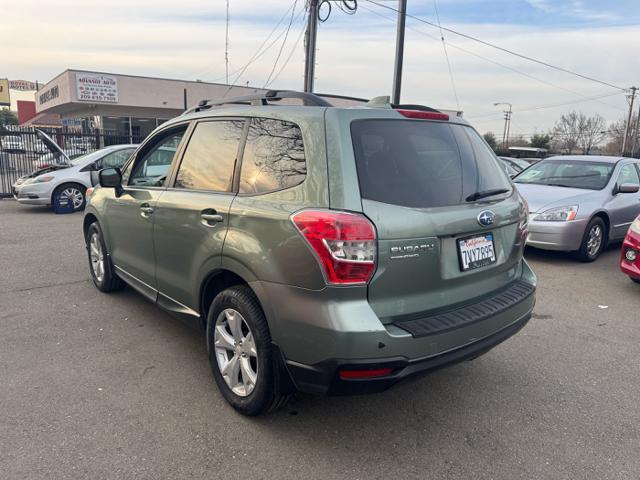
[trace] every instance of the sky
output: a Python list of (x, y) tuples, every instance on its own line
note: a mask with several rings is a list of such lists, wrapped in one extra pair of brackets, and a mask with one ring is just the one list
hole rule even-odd
[[(225, 0), (111, 0), (107, 2), (87, 0), (0, 0), (3, 17), (0, 32), (0, 77), (46, 82), (67, 68), (195, 80), (225, 82)], [(602, 116), (610, 123), (625, 115), (628, 107), (626, 95), (621, 89), (590, 81), (537, 64), (444, 30), (448, 62), (438, 28), (408, 17), (402, 95), (403, 103), (419, 103), (437, 108), (460, 109), (481, 133), (492, 131), (501, 136), (503, 125), (501, 106), (492, 105), (499, 101), (513, 104), (511, 133), (528, 136), (549, 130), (560, 115), (573, 109)], [(419, 18), (444, 27), (622, 88), (640, 84), (640, 11), (635, 0), (420, 0), (408, 0), (408, 14)], [(334, 5), (328, 19), (319, 25), (315, 91), (319, 92), (367, 97), (391, 94), (395, 42), (397, 0), (376, 0), (381, 6), (366, 0), (359, 0), (356, 15), (348, 15)], [(262, 87), (271, 76), (270, 87), (302, 90), (304, 58), (302, 35), (305, 17), (304, 0), (230, 0), (229, 62), (230, 82)]]

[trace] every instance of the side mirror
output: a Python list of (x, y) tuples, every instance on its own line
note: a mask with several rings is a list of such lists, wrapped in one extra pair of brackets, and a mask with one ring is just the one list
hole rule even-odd
[(640, 189), (640, 185), (631, 183), (623, 183), (618, 186), (617, 193), (637, 193)]
[(113, 168), (107, 168), (99, 171), (99, 182), (101, 187), (110, 188), (114, 188), (116, 192), (116, 196), (120, 196), (123, 192), (122, 185), (122, 177), (121, 173), (119, 169)]

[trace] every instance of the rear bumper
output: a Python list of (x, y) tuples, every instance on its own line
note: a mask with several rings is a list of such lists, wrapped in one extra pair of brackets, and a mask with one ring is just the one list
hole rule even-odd
[(535, 221), (533, 218), (528, 225), (529, 236), (527, 240), (527, 245), (541, 249), (563, 251), (574, 251), (579, 249), (584, 233), (587, 224), (587, 220), (576, 220), (569, 222), (555, 222)]
[[(535, 303), (535, 276), (523, 259), (512, 283), (504, 289), (479, 298), (471, 304), (423, 318), (414, 318), (383, 324), (372, 309), (367, 299), (366, 288), (336, 288), (313, 291), (276, 284), (255, 283), (251, 284), (265, 309), (273, 341), (282, 353), (282, 362), (296, 389), (304, 392), (326, 394), (364, 393), (384, 390), (400, 380), (415, 373), (429, 371), (480, 355), (517, 332), (529, 319)], [(341, 379), (340, 370), (374, 369), (387, 367), (394, 369), (387, 376), (367, 379)], [(514, 288), (522, 290), (519, 297), (513, 297)], [(504, 295), (513, 296), (510, 302)]]
[[(369, 359), (357, 361), (351, 360), (330, 360), (311, 366), (290, 361), (286, 361), (286, 366), (297, 389), (309, 393), (322, 393), (330, 395), (347, 395), (373, 393), (384, 391), (405, 378), (434, 371), (463, 361), (473, 359), (487, 352), (497, 345), (515, 334), (527, 324), (531, 316), (530, 312), (505, 328), (487, 337), (452, 350), (435, 355), (408, 361), (406, 358), (391, 358)], [(394, 368), (393, 372), (387, 376), (369, 379), (342, 379), (338, 373), (342, 370), (361, 370), (387, 368)]]

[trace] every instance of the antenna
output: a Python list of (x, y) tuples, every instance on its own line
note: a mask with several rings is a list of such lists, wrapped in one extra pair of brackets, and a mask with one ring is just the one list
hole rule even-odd
[(225, 62), (226, 80), (226, 84), (229, 85), (229, 59), (228, 55), (229, 45), (229, 28), (230, 24), (229, 5), (229, 0), (226, 0), (226, 22), (225, 45)]

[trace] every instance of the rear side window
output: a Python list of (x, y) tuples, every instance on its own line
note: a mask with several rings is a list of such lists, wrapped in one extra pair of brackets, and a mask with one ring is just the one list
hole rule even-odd
[(226, 192), (231, 190), (233, 174), (240, 140), (245, 124), (245, 120), (224, 120), (222, 121), (210, 121), (197, 124), (187, 146), (176, 177), (175, 187), (184, 189)]
[(477, 192), (496, 189), (511, 189), (510, 182), (494, 155), (473, 129), (464, 126), (424, 121), (406, 120), (360, 120), (352, 123), (351, 130), (361, 193), (363, 198), (385, 203), (417, 208), (437, 207), (464, 203), (466, 197)]
[(266, 118), (252, 118), (244, 150), (239, 189), (239, 193), (250, 194), (263, 193), (288, 188), (302, 183), (306, 175), (306, 165), (302, 135), (299, 127), (292, 123)]

